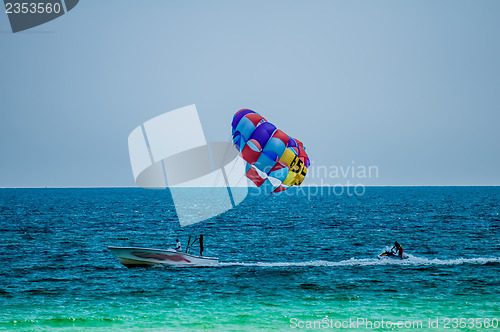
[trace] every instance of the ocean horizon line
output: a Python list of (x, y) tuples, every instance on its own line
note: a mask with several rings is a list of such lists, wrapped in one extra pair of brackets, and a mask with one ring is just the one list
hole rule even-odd
[[(0, 186), (0, 189), (128, 189), (126, 188), (135, 189), (153, 189), (157, 190), (166, 189), (170, 187), (151, 187), (145, 188), (134, 186), (70, 186), (58, 187), (54, 186), (26, 187), (22, 186), (18, 187), (4, 187)], [(390, 187), (500, 187), (500, 185), (482, 185), (484, 184), (476, 185), (477, 184), (469, 185), (437, 185), (431, 184), (433, 185), (363, 185), (363, 187), (377, 188)], [(295, 188), (306, 188), (326, 187), (324, 188), (333, 187), (356, 187), (360, 185), (304, 185), (306, 186), (294, 187)], [(174, 187), (177, 188), (226, 188), (224, 187), (191, 187), (188, 186), (184, 187)], [(253, 187), (247, 187), (249, 188), (258, 189)]]

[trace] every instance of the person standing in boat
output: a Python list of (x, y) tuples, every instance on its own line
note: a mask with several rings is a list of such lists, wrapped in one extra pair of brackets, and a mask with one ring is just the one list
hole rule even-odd
[(395, 247), (396, 251), (396, 253), (402, 260), (403, 258), (403, 252), (404, 250), (400, 244), (396, 241), (395, 240), (395, 244), (394, 247), (390, 250), (392, 251)]
[(201, 234), (199, 238), (200, 252), (200, 256), (203, 256), (203, 235)]
[(179, 240), (180, 239), (176, 239), (176, 246), (175, 251), (180, 252), (182, 252), (182, 249), (181, 244)]

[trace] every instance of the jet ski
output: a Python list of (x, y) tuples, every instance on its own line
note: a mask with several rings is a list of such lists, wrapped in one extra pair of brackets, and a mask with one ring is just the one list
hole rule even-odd
[(385, 251), (385, 252), (378, 255), (378, 259), (408, 259), (408, 256), (407, 256), (403, 254), (403, 256), (402, 258), (397, 255), (392, 251)]

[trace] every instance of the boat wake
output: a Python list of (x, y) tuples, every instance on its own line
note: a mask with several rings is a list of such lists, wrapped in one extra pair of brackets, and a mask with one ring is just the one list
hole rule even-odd
[(408, 255), (408, 259), (401, 260), (393, 259), (380, 260), (375, 258), (360, 259), (352, 258), (348, 260), (336, 261), (338, 262), (319, 260), (300, 262), (223, 262), (219, 263), (219, 266), (237, 266), (260, 267), (285, 267), (334, 266), (375, 266), (392, 265), (415, 266), (440, 266), (463, 265), (475, 265), (496, 264), (500, 264), (500, 257), (480, 258), (473, 258), (441, 259), (432, 259), (417, 257), (412, 255)]

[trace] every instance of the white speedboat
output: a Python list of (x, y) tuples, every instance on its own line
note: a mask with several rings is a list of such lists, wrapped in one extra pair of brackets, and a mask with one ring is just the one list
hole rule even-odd
[(157, 249), (134, 247), (120, 247), (108, 246), (108, 248), (125, 267), (145, 267), (153, 265), (190, 266), (214, 266), (218, 264), (218, 258), (212, 257), (197, 256), (186, 253), (176, 251), (172, 249), (162, 250), (164, 249)]

